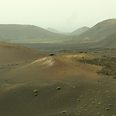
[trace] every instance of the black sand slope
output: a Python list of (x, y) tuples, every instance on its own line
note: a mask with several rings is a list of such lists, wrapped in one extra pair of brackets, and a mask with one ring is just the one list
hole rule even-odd
[[(10, 50), (10, 53), (1, 60), (0, 69), (0, 116), (68, 116), (70, 115), (75, 116), (79, 115), (86, 116), (116, 116), (116, 81), (113, 74), (109, 76), (104, 74), (98, 74), (98, 71), (102, 70), (103, 66), (98, 64), (86, 62), (84, 61), (93, 61), (98, 58), (100, 62), (103, 57), (85, 53), (72, 53), (60, 54), (52, 56), (48, 56), (48, 54), (39, 51), (35, 51), (31, 49), (29, 51), (24, 47), (19, 46), (20, 52), (15, 48), (17, 46), (7, 43), (8, 49), (5, 46), (6, 43), (3, 43), (2, 46), (4, 45), (0, 54), (4, 56), (3, 51)], [(14, 58), (14, 61), (10, 60), (9, 62), (5, 62), (11, 57)], [(22, 57), (21, 58), (17, 56), (18, 52), (21, 53)], [(23, 51), (28, 51), (27, 55), (24, 54)], [(17, 54), (14, 54), (14, 50), (15, 52)], [(18, 64), (15, 63), (18, 62)]]
[[(116, 85), (114, 81), (114, 80), (109, 79), (111, 80), (101, 80), (92, 82), (72, 81), (66, 81), (62, 80), (58, 81), (56, 80), (48, 81), (50, 80), (28, 83), (29, 84), (24, 83), (12, 84), (3, 84), (1, 85), (0, 96), (0, 104), (1, 102), (0, 108), (1, 116), (16, 116), (14, 115), (21, 116), (34, 116), (32, 115), (39, 116), (65, 116), (69, 115), (69, 114), (73, 116), (78, 115), (83, 115), (83, 116), (87, 115), (94, 116), (100, 115), (111, 116), (109, 115), (114, 116), (116, 112), (116, 102), (115, 104), (116, 98)], [(34, 95), (34, 89), (38, 90), (37, 96)], [(59, 90), (55, 89), (58, 87), (62, 88)]]
[(5, 65), (1, 65), (5, 68), (0, 69), (1, 73), (0, 80), (0, 115), (3, 116), (66, 116), (70, 115), (74, 116), (78, 115), (87, 116), (95, 116), (99, 115), (104, 116), (116, 116), (116, 84), (115, 80), (112, 76), (108, 76), (100, 74), (99, 75), (95, 72), (102, 69), (102, 67), (97, 65), (80, 62), (79, 60), (86, 59), (90, 59), (91, 60), (95, 58), (102, 58), (91, 54), (82, 53), (78, 54), (68, 54), (63, 54), (54, 56), (50, 56), (39, 58), (35, 60), (33, 59), (25, 63), (20, 61), (19, 64), (15, 66), (9, 67)]

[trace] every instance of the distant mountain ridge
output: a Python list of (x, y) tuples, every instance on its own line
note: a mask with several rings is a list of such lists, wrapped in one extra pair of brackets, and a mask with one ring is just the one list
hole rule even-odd
[(83, 27), (82, 27), (72, 32), (71, 35), (77, 35), (81, 34), (91, 28), (85, 26)]
[(116, 19), (107, 19), (109, 20), (105, 20), (96, 24), (96, 25), (91, 28), (83, 33), (79, 35), (70, 37), (71, 40), (72, 38), (72, 40), (68, 42), (81, 42), (79, 43), (84, 42), (92, 42), (99, 41), (106, 38), (108, 36), (116, 32)]
[(46, 30), (47, 30), (54, 33), (64, 33), (53, 28), (48, 27)]
[[(108, 19), (98, 23), (91, 28), (85, 26), (76, 30), (71, 33), (62, 33), (61, 35), (61, 32), (54, 29), (51, 29), (52, 31), (54, 30), (54, 32), (52, 32), (37, 26), (32, 25), (28, 25), (10, 24), (0, 24), (0, 41), (8, 42), (13, 43), (63, 43), (61, 42), (68, 43), (79, 43), (85, 43), (102, 42), (105, 44), (98, 44), (104, 46), (109, 44), (114, 46), (115, 45), (116, 27), (116, 20), (115, 18), (113, 19)], [(57, 32), (56, 34), (55, 32), (56, 30)]]
[(15, 40), (15, 41), (18, 40), (22, 41), (24, 40), (28, 42), (31, 40), (47, 39), (57, 39), (65, 36), (62, 34), (58, 34), (50, 32), (40, 27), (39, 27), (32, 25), (27, 25), (11, 24), (0, 24), (0, 40), (3, 41), (10, 42), (8, 41)]
[(91, 28), (85, 26), (80, 28), (79, 28), (72, 32), (65, 32), (59, 31), (53, 28), (49, 28), (51, 27), (47, 28), (48, 31), (55, 33), (59, 33), (69, 35), (78, 35), (88, 30), (89, 29)]

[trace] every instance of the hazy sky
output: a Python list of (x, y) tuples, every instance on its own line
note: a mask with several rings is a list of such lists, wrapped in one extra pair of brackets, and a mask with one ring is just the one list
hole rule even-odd
[(74, 31), (74, 30), (83, 26), (87, 26), (91, 27), (95, 25), (97, 23), (103, 20), (111, 18), (116, 18), (116, 0), (0, 0), (0, 24), (25, 24), (36, 25), (40, 27), (45, 28), (49, 27), (54, 28), (61, 31)]

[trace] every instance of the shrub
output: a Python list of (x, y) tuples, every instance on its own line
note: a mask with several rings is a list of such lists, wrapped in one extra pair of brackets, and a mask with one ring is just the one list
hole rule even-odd
[(60, 113), (66, 113), (68, 111), (65, 110)]
[(83, 98), (83, 95), (79, 96), (82, 98)]
[(33, 92), (35, 93), (38, 93), (38, 90), (36, 89), (35, 88)]
[(34, 93), (34, 96), (37, 96), (37, 93)]
[(33, 93), (34, 91), (34, 96), (37, 96), (38, 91), (39, 90), (35, 89), (34, 89)]
[(110, 108), (106, 108), (107, 112), (109, 109)]
[(59, 90), (62, 88), (58, 86), (56, 89)]
[(72, 87), (75, 88), (75, 86)]

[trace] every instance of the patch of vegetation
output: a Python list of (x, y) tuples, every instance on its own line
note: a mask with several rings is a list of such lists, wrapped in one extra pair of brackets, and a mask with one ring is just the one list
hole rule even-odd
[(92, 102), (93, 106), (95, 103), (96, 102)]
[(83, 98), (83, 95), (79, 96), (82, 98)]
[(81, 113), (83, 112), (79, 112), (79, 115), (83, 114)]
[(110, 91), (108, 90), (105, 92), (108, 93)]
[(101, 102), (99, 102), (98, 105), (101, 105)]
[(59, 90), (62, 88), (58, 86), (56, 89)]
[(85, 107), (87, 107), (87, 104), (85, 104)]
[(107, 112), (109, 109), (110, 108), (106, 108)]
[(34, 93), (34, 96), (37, 96), (37, 93)]
[(36, 89), (35, 88), (33, 92), (35, 93), (38, 93), (38, 90)]
[(77, 101), (80, 101), (80, 99), (77, 99)]
[(96, 105), (96, 108), (98, 108), (98, 105)]
[(34, 96), (37, 96), (38, 92), (38, 91), (39, 90), (35, 89), (32, 91), (34, 92)]
[(74, 85), (73, 88), (76, 88)]
[(116, 75), (116, 69), (115, 71), (116, 67), (116, 57), (107, 57), (103, 58), (99, 58), (90, 60), (91, 59), (84, 59), (84, 58), (78, 61), (85, 63), (96, 65), (104, 67), (101, 69), (103, 70), (98, 71), (100, 70), (95, 71), (99, 74), (102, 74), (110, 76), (114, 76), (115, 79)]
[(60, 113), (66, 113), (68, 111), (64, 110)]

